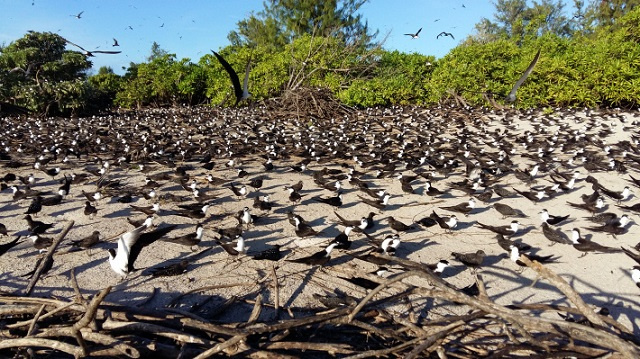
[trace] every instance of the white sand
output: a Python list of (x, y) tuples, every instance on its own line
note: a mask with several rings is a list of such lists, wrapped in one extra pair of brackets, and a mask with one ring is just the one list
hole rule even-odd
[[(125, 219), (132, 215), (128, 204), (120, 204), (110, 197), (98, 201), (98, 216), (92, 219), (83, 214), (85, 198), (80, 190), (95, 191), (95, 177), (85, 185), (72, 185), (70, 195), (58, 206), (44, 208), (35, 219), (57, 224), (46, 236), (55, 236), (70, 219), (76, 223), (58, 250), (53, 269), (37, 284), (34, 295), (73, 297), (68, 275), (74, 268), (81, 289), (90, 294), (111, 284), (116, 286), (106, 301), (128, 304), (141, 303), (157, 288), (161, 289), (150, 306), (162, 306), (181, 293), (200, 287), (240, 283), (245, 285), (208, 290), (190, 299), (200, 303), (210, 296), (216, 296), (214, 302), (219, 304), (230, 297), (248, 295), (251, 299), (258, 291), (266, 294), (265, 302), (274, 303), (269, 283), (261, 287), (257, 282), (270, 275), (273, 262), (255, 261), (243, 255), (233, 259), (215, 243), (214, 227), (230, 227), (237, 223), (231, 217), (208, 222), (200, 249), (212, 248), (205, 257), (190, 265), (188, 273), (179, 276), (155, 278), (135, 272), (122, 282), (109, 266), (106, 248), (116, 248), (115, 237), (132, 228)], [(451, 251), (472, 252), (482, 249), (488, 254), (481, 272), (492, 300), (500, 304), (525, 303), (570, 304), (562, 294), (543, 280), (530, 287), (537, 275), (530, 268), (519, 274), (520, 269), (497, 244), (493, 233), (473, 225), (477, 222), (496, 225), (508, 224), (512, 219), (504, 219), (490, 206), (497, 200), (495, 194), (489, 204), (478, 201), (477, 207), (468, 217), (458, 214), (460, 228), (448, 234), (437, 226), (404, 234), (396, 256), (424, 263), (434, 263), (441, 259), (448, 259), (452, 265), (443, 276), (450, 284), (460, 287), (473, 283), (473, 277), (465, 267), (451, 257)], [(588, 212), (572, 209), (565, 202), (581, 202), (580, 195), (591, 193), (591, 184), (581, 181), (572, 192), (535, 204), (522, 197), (503, 199), (498, 201), (522, 210), (530, 218), (520, 219), (525, 231), (515, 237), (539, 250), (540, 255), (557, 254), (560, 260), (547, 266), (568, 281), (587, 303), (596, 307), (607, 306), (614, 318), (638, 331), (639, 290), (630, 278), (630, 269), (635, 263), (622, 253), (608, 254), (589, 254), (585, 257), (571, 246), (559, 244), (552, 246), (541, 232), (538, 212), (544, 208), (554, 215), (571, 214), (571, 221), (558, 227), (568, 234), (573, 227), (584, 228), (591, 225), (586, 219)], [(253, 226), (244, 235), (251, 254), (274, 244), (281, 244), (288, 258), (298, 258), (319, 250), (342, 230), (330, 206), (310, 200), (313, 196), (331, 196), (330, 191), (320, 189), (313, 182), (312, 171), (324, 168), (341, 168), (337, 165), (312, 163), (303, 175), (287, 169), (300, 159), (293, 156), (290, 160), (275, 159), (276, 170), (268, 174), (261, 190), (252, 190), (247, 198), (238, 199), (226, 188), (215, 189), (221, 196), (208, 212), (213, 215), (234, 212), (252, 204), (254, 196), (268, 194), (280, 207), (267, 214), (252, 208), (252, 213), (267, 217), (266, 224)], [(280, 287), (280, 305), (286, 307), (319, 306), (311, 294), (339, 289), (360, 298), (366, 294), (365, 290), (336, 277), (351, 273), (362, 276), (376, 268), (373, 264), (354, 259), (343, 251), (335, 251), (329, 264), (321, 270), (283, 260), (276, 263)], [(440, 215), (451, 214), (437, 207), (465, 202), (469, 197), (461, 191), (451, 191), (452, 198), (436, 199), (418, 194), (408, 195), (401, 191), (399, 180), (394, 178), (372, 179), (370, 173), (364, 181), (392, 193), (391, 208), (377, 214), (374, 237), (381, 238), (392, 231), (382, 218), (391, 215), (405, 223), (427, 216), (434, 208)], [(25, 240), (0, 258), (0, 290), (7, 292), (23, 291), (29, 281), (21, 276), (33, 269), (38, 252)], [(283, 185), (304, 181), (303, 202), (294, 209), (322, 233), (318, 237), (299, 239), (286, 219), (286, 211), (292, 208)], [(161, 266), (194, 253), (188, 247), (159, 241), (144, 249), (136, 264), (138, 268)], [(0, 193), (0, 222), (6, 225), (12, 236), (28, 234), (24, 213), (31, 200), (13, 203), (10, 189)], [(189, 174), (203, 180), (207, 172), (242, 184), (262, 173), (262, 157), (239, 158), (244, 169), (251, 174), (244, 179), (237, 179), (235, 170), (224, 166), (229, 158), (216, 158), (216, 169), (210, 171), (197, 166)], [(585, 132), (593, 139), (604, 124), (612, 127), (613, 134), (605, 140), (614, 147), (618, 141), (630, 140), (636, 128), (622, 129), (636, 119), (637, 113), (626, 113), (626, 125), (607, 115), (593, 115), (600, 123)], [(633, 221), (627, 233), (616, 238), (582, 229), (583, 236), (592, 233), (592, 240), (603, 245), (633, 247), (639, 240), (638, 215), (627, 211)], [(358, 195), (367, 196), (343, 181), (345, 206), (337, 211), (345, 218), (357, 219), (374, 209), (358, 201)], [(170, 237), (189, 233), (195, 228), (196, 220), (169, 214), (176, 206), (166, 202), (154, 223), (180, 224)], [(44, 173), (30, 168), (15, 170), (1, 168), (0, 177), (10, 171), (20, 175), (35, 174), (37, 182), (33, 189), (55, 191), (60, 184)], [(111, 239), (87, 251), (66, 253), (69, 241), (84, 237), (95, 230), (100, 231), (102, 240)], [(112, 167), (110, 178), (119, 179), (130, 187), (142, 186), (145, 174), (122, 167)], [(610, 171), (591, 174), (608, 188), (619, 191), (628, 183), (629, 175)], [(540, 122), (544, 115), (507, 116), (506, 124), (520, 126), (510, 132), (519, 136), (532, 129), (531, 121)], [(440, 190), (448, 189), (448, 183), (465, 178), (463, 165), (447, 178), (437, 174), (432, 184)], [(549, 117), (578, 129), (587, 124), (586, 117), (562, 114)], [(162, 181), (158, 194), (172, 193), (187, 197), (191, 196), (175, 182)], [(492, 131), (504, 128), (503, 116), (478, 114)], [(429, 302), (418, 302), (420, 306), (410, 309), (421, 315), (438, 315), (439, 309)], [(529, 152), (516, 145), (517, 154), (511, 157), (521, 170), (534, 162), (522, 155)], [(500, 183), (523, 190), (528, 187), (510, 173)], [(354, 233), (351, 237), (355, 250), (368, 248), (364, 235)], [(415, 116), (414, 126), (424, 127), (430, 115)], [(625, 213), (615, 206), (615, 201), (607, 198), (608, 211), (620, 214)], [(455, 144), (458, 129), (452, 126), (445, 136)], [(63, 166), (63, 174), (80, 173), (83, 169)], [(140, 197), (132, 204), (149, 206), (152, 202)], [(557, 150), (554, 155), (565, 161), (571, 155)], [(412, 184), (421, 193), (424, 179), (420, 178)], [(535, 184), (549, 186), (544, 173)], [(548, 128), (547, 138), (551, 138), (558, 125), (554, 124)], [(405, 315), (409, 309), (400, 306), (391, 309)], [(636, 195), (622, 204), (631, 205), (638, 202)], [(32, 165), (34, 156), (25, 156), (22, 160)], [(635, 176), (638, 171), (627, 165), (629, 173)], [(587, 149), (602, 152), (601, 148), (591, 145)], [(389, 114), (384, 121), (402, 116)], [(241, 321), (249, 313), (237, 313)], [(589, 173), (583, 168), (578, 168), (584, 177)], [(0, 242), (5, 244), (10, 237), (1, 237)], [(159, 167), (152, 173), (170, 170)], [(452, 112), (451, 118), (463, 116)], [(401, 267), (392, 266), (397, 273)], [(488, 146), (490, 152), (498, 151)]]

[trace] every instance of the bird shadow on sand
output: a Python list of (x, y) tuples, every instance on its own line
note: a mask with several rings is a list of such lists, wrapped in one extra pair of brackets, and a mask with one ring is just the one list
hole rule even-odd
[[(112, 196), (107, 203), (108, 204), (114, 204), (119, 203), (121, 202), (117, 202), (124, 196)], [(136, 197), (132, 196), (131, 201), (126, 203), (127, 204), (134, 204), (138, 203), (141, 199), (141, 197)]]
[[(182, 246), (187, 250), (182, 252), (179, 256), (165, 260), (152, 266), (144, 268), (138, 268), (141, 277), (152, 277), (141, 283), (155, 279), (152, 275), (155, 270), (174, 264), (179, 263), (183, 260), (187, 260), (189, 263), (184, 274), (190, 271), (208, 264), (210, 264), (202, 260), (210, 255), (214, 255), (222, 251), (221, 247), (218, 246), (214, 247), (210, 247), (194, 251), (190, 250), (188, 246)], [(173, 276), (166, 276), (169, 277), (177, 277), (178, 275)], [(197, 263), (199, 261), (203, 262)]]
[(512, 237), (513, 238), (517, 238), (522, 237), (529, 234), (533, 231), (537, 231), (537, 227), (533, 226), (527, 226), (523, 228), (518, 230)]
[[(113, 218), (128, 217), (132, 216), (132, 212), (133, 212), (131, 207), (126, 207), (119, 210), (106, 214), (101, 217), (106, 218)], [(141, 214), (143, 213), (137, 212), (135, 212)]]
[[(0, 213), (5, 212), (14, 211), (20, 208), (20, 206), (12, 200), (9, 201), (9, 203), (1, 208), (0, 209)], [(2, 216), (2, 218), (11, 217), (13, 216)]]
[(243, 232), (243, 237), (245, 237), (245, 240), (251, 240), (252, 245), (255, 241), (253, 240), (262, 239), (262, 237), (274, 235), (274, 234), (283, 232), (282, 228), (274, 230), (260, 230), (250, 229)]
[(59, 216), (75, 211), (83, 208), (83, 206), (79, 206), (81, 207), (74, 207), (68, 208), (54, 212), (49, 213), (50, 216), (55, 217)]
[(488, 206), (486, 206), (484, 207), (474, 208), (471, 212), (470, 214), (472, 215), (475, 214), (480, 214), (488, 211), (492, 208)]
[(455, 231), (464, 230), (466, 230), (473, 227), (477, 222), (477, 221), (466, 222), (458, 221), (456, 227), (455, 226)]
[(438, 243), (427, 238), (417, 241), (403, 241), (399, 247), (396, 252), (396, 256), (403, 258), (407, 258), (408, 255), (423, 249), (434, 245), (438, 245)]
[[(303, 291), (306, 285), (314, 276), (319, 267), (315, 266), (310, 269), (305, 269), (305, 274), (299, 285), (295, 288), (293, 292), (287, 301), (284, 305), (285, 308), (291, 306), (296, 299)], [(300, 264), (300, 266), (308, 267), (308, 265), (304, 264)]]

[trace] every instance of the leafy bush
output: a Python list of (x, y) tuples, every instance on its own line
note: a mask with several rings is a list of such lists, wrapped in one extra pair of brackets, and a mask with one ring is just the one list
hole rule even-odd
[(141, 107), (151, 104), (158, 106), (199, 103), (204, 96), (205, 82), (205, 74), (199, 66), (190, 62), (187, 58), (177, 61), (174, 54), (165, 54), (154, 58), (149, 62), (136, 65), (128, 75), (122, 89), (117, 93), (115, 101), (118, 105), (126, 107)]

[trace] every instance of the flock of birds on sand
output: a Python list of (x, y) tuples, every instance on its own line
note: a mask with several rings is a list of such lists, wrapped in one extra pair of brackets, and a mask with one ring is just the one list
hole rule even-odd
[[(35, 251), (46, 251), (53, 241), (50, 232), (59, 224), (41, 215), (68, 203), (83, 201), (83, 215), (95, 221), (125, 205), (125, 214), (141, 214), (141, 218), (126, 217), (131, 229), (117, 235), (117, 244), (108, 246), (108, 264), (123, 279), (138, 271), (134, 264), (147, 247), (159, 241), (197, 248), (206, 236), (215, 238), (215, 245), (230, 256), (315, 266), (327, 266), (337, 250), (354, 260), (375, 264), (374, 276), (387, 271), (404, 241), (416, 240), (414, 232), (425, 232), (432, 242), (437, 236), (461, 234), (459, 217), (472, 218), (482, 205), (498, 214), (494, 223), (472, 222), (479, 230), (484, 231), (516, 266), (524, 267), (521, 256), (543, 263), (554, 263), (560, 258), (557, 254), (538, 255), (539, 248), (523, 240), (522, 219), (539, 216), (541, 234), (551, 243), (571, 246), (582, 253), (622, 253), (635, 262), (629, 276), (640, 288), (640, 243), (633, 247), (603, 244), (589, 239), (602, 233), (618, 238), (627, 234), (632, 223), (630, 213), (640, 212), (640, 203), (631, 205), (632, 188), (640, 187), (640, 179), (633, 176), (640, 168), (638, 121), (613, 113), (604, 114), (588, 112), (583, 118), (566, 109), (555, 117), (537, 113), (525, 114), (493, 113), (485, 109), (416, 109), (402, 108), (370, 109), (345, 118), (273, 118), (258, 106), (231, 114), (179, 109), (150, 111), (139, 114), (67, 119), (1, 118), (2, 126), (7, 129), (0, 148), (2, 199), (2, 220), (11, 219), (12, 226), (0, 222), (0, 236), (16, 236), (0, 245), (0, 261), (16, 247), (25, 249), (23, 234)], [(292, 236), (325, 244), (309, 256), (299, 254), (300, 248), (283, 236), (272, 245), (249, 252), (253, 227), (288, 227)], [(419, 267), (441, 275), (453, 259), (475, 271), (483, 267), (487, 254), (481, 250), (452, 252), (450, 258), (435, 258)], [(153, 276), (181, 276), (189, 270), (191, 262), (210, 254), (208, 249), (151, 271)], [(221, 55), (213, 52), (230, 77), (237, 103), (248, 98), (249, 63), (241, 86), (237, 73)], [(106, 238), (95, 229), (88, 236), (69, 241), (73, 249), (90, 250)], [(429, 215), (407, 221), (393, 217), (396, 210), (416, 206), (416, 214), (428, 209)], [(511, 102), (539, 59), (540, 50), (505, 99)], [(627, 176), (628, 186), (612, 189), (605, 179), (612, 173)], [(542, 209), (530, 214), (506, 201), (529, 201)], [(369, 290), (379, 283), (364, 277), (342, 278)], [(568, 231), (560, 227), (581, 217), (591, 224)], [(557, 200), (576, 210), (568, 214), (554, 213)], [(629, 138), (607, 143), (619, 125)], [(95, 53), (115, 54), (119, 51), (89, 51), (65, 39), (91, 57)], [(335, 223), (330, 229), (313, 226), (318, 220)], [(342, 208), (357, 208), (353, 217), (340, 213)], [(53, 257), (49, 257), (43, 272), (53, 269)], [(477, 294), (477, 286), (463, 287), (464, 292)], [(179, 236), (171, 232), (187, 227), (192, 230)], [(590, 192), (576, 196), (580, 184)], [(417, 39), (422, 29), (407, 35)], [(521, 129), (518, 123), (526, 123), (529, 129)], [(220, 225), (230, 221), (236, 224), (226, 227)], [(438, 37), (453, 35), (442, 31)], [(114, 226), (112, 236), (122, 227)], [(162, 223), (165, 217), (175, 223)], [(312, 196), (318, 190), (326, 194)], [(283, 197), (280, 203), (271, 197)]]
[[(243, 257), (256, 261), (277, 261), (280, 265), (327, 266), (338, 252), (352, 263), (369, 262), (378, 272), (390, 269), (395, 255), (412, 256), (402, 250), (402, 243), (426, 239), (436, 243), (465, 235), (470, 225), (485, 233), (516, 266), (523, 266), (521, 255), (546, 264), (558, 261), (557, 253), (537, 254), (545, 242), (530, 240), (532, 231), (540, 233), (552, 245), (572, 246), (576, 251), (629, 257), (634, 263), (629, 276), (640, 286), (640, 246), (622, 246), (604, 242), (609, 238), (624, 238), (632, 224), (631, 213), (640, 212), (640, 203), (630, 204), (634, 189), (640, 186), (637, 120), (614, 114), (587, 113), (584, 118), (564, 109), (559, 118), (539, 113), (495, 115), (488, 110), (388, 108), (363, 110), (352, 118), (318, 119), (274, 119), (261, 107), (242, 109), (240, 114), (192, 109), (155, 110), (136, 114), (69, 119), (1, 118), (6, 133), (0, 147), (2, 199), (0, 234), (0, 261), (6, 261), (13, 250), (21, 254), (47, 250), (60, 223), (48, 215), (61, 207), (81, 203), (86, 224), (111, 220), (110, 233), (93, 232), (79, 239), (72, 229), (66, 242), (75, 249), (108, 248), (105, 260), (120, 279), (136, 274), (136, 261), (155, 242), (157, 252), (162, 246), (181, 245), (194, 251), (207, 236), (215, 241), (204, 254), (178, 258), (178, 262), (152, 269), (153, 276), (179, 276), (189, 271), (191, 262), (219, 256)], [(481, 249), (453, 252), (450, 257), (417, 262), (422, 268), (442, 275), (454, 260), (474, 270), (482, 269), (487, 254)], [(258, 228), (279, 229), (281, 235), (253, 247), (252, 231)], [(481, 211), (495, 211), (494, 221), (475, 221), (461, 229), (460, 216), (468, 220)], [(368, 289), (379, 282), (363, 277), (344, 278)], [(604, 179), (623, 175), (629, 185), (612, 188)], [(521, 221), (539, 216), (537, 228), (523, 231)], [(629, 138), (608, 143), (618, 125)], [(302, 239), (320, 247), (312, 253), (295, 244)], [(422, 218), (397, 218), (393, 215), (407, 210), (412, 214), (426, 213)], [(559, 202), (576, 209), (569, 213), (556, 213)], [(578, 220), (591, 224), (570, 229), (561, 226)], [(533, 203), (537, 213), (522, 209), (517, 203)], [(115, 243), (103, 242), (110, 237), (117, 238)], [(319, 229), (317, 222), (331, 224)], [(578, 187), (588, 190), (580, 196)], [(52, 259), (46, 269), (54, 268)]]

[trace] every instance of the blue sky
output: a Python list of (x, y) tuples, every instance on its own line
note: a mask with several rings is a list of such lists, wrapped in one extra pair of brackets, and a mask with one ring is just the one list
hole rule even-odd
[[(119, 0), (97, 1), (49, 0), (0, 0), (0, 43), (8, 44), (21, 37), (29, 30), (55, 32), (88, 50), (121, 50), (121, 55), (98, 55), (92, 59), (95, 71), (102, 65), (110, 66), (118, 73), (123, 73), (122, 66), (127, 67), (130, 62), (142, 62), (149, 54), (152, 42), (157, 41), (163, 49), (176, 54), (178, 58), (188, 57), (195, 62), (212, 49), (217, 50), (228, 45), (227, 34), (235, 28), (238, 21), (263, 8), (262, 1), (237, 0), (233, 1), (202, 0), (190, 1), (125, 1)], [(474, 26), (482, 17), (493, 18), (494, 6), (490, 0), (447, 1), (413, 0), (400, 1), (380, 0), (370, 0), (360, 11), (372, 29), (379, 29), (381, 39), (388, 34), (384, 47), (390, 50), (413, 52), (442, 57), (474, 30)], [(422, 27), (420, 38), (414, 40), (402, 34), (416, 31)], [(442, 31), (451, 32), (455, 37), (455, 41), (448, 37), (435, 38)], [(120, 47), (112, 47), (113, 38), (117, 38)], [(80, 19), (70, 15), (84, 11)]]

